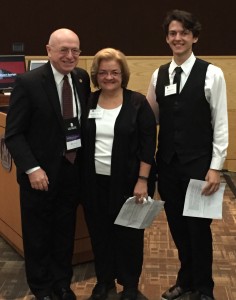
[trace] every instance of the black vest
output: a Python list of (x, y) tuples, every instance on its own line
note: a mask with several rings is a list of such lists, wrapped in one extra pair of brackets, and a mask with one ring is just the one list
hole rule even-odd
[(168, 164), (176, 153), (181, 162), (185, 163), (199, 157), (206, 155), (212, 155), (212, 149), (213, 131), (211, 123), (211, 113), (209, 104), (206, 99), (204, 90), (207, 67), (208, 67), (209, 63), (199, 59), (197, 59), (184, 86), (180, 94), (165, 96), (165, 86), (170, 85), (168, 71), (170, 63), (167, 64), (160, 67), (157, 80), (156, 89), (156, 98), (159, 105), (159, 121), (160, 126), (158, 140), (158, 153)]

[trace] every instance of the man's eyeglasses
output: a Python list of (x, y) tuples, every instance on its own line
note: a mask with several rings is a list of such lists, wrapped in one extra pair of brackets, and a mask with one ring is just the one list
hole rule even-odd
[[(69, 48), (63, 47), (56, 50), (58, 51), (58, 52), (63, 55), (67, 55), (71, 52), (72, 55), (74, 56), (78, 56), (80, 55), (82, 51), (78, 48)], [(54, 48), (54, 46), (50, 46), (52, 45), (49, 46)]]
[(111, 72), (108, 71), (102, 70), (97, 72), (98, 76), (103, 77), (107, 77), (109, 75), (114, 78), (115, 77), (117, 77), (121, 75), (121, 73), (122, 72), (118, 71), (113, 70), (115, 71), (109, 71)]
[(71, 50), (72, 55), (77, 56), (79, 56), (80, 55), (82, 51), (80, 49), (76, 48), (63, 48), (65, 47), (61, 48), (60, 47), (59, 52), (64, 55), (70, 54), (69, 53)]

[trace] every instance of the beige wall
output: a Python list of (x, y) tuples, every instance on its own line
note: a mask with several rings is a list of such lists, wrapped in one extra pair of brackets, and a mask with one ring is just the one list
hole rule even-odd
[[(236, 140), (235, 136), (236, 128), (236, 56), (204, 56), (200, 57), (218, 66), (223, 70), (225, 77), (227, 86), (228, 104), (229, 126), (229, 145), (227, 159), (225, 165), (225, 169), (236, 171)], [(131, 74), (129, 85), (129, 88), (140, 92), (146, 94), (150, 79), (153, 71), (161, 65), (170, 61), (170, 56), (127, 56), (128, 63), (130, 68)], [(80, 56), (79, 66), (85, 69), (90, 73), (90, 68), (92, 61), (92, 56)], [(28, 65), (28, 60), (35, 59), (47, 59), (47, 57), (26, 56), (26, 60)]]

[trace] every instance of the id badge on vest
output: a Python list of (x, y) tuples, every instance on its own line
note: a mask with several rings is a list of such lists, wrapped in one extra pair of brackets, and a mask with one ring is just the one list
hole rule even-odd
[(177, 94), (177, 84), (175, 83), (173, 84), (172, 84), (165, 86), (165, 96), (169, 96), (172, 95)]
[(66, 141), (66, 151), (73, 150), (77, 149), (77, 148), (81, 147), (81, 131), (79, 122), (77, 117), (75, 117), (73, 118), (65, 119), (64, 122), (65, 131)]

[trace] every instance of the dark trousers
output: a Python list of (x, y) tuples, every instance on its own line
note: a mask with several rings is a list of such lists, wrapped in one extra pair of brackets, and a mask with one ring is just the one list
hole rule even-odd
[(178, 250), (179, 259), (181, 264), (177, 279), (177, 284), (184, 288), (188, 288), (195, 289), (209, 296), (213, 297), (213, 291), (214, 283), (212, 277), (212, 270), (213, 252), (212, 248), (211, 219), (191, 217), (182, 216), (186, 191), (190, 178), (195, 179), (204, 180), (207, 172), (209, 168), (210, 160), (208, 156), (199, 158), (185, 164), (181, 164), (176, 154), (169, 164), (165, 163), (161, 158), (157, 158), (158, 178), (158, 190), (162, 200), (165, 201), (165, 210), (169, 226), (173, 239)]
[(72, 259), (74, 242), (76, 211), (79, 196), (78, 185), (78, 174), (77, 167), (71, 164), (63, 158), (56, 182), (52, 183), (49, 182), (49, 192), (20, 188), (22, 226), (24, 251), (27, 280), (32, 293), (39, 297), (47, 295), (51, 293), (53, 289), (70, 286), (72, 275)]
[(95, 270), (98, 283), (108, 283), (115, 279), (120, 284), (127, 287), (137, 287), (142, 269), (143, 259), (144, 230), (135, 229), (117, 225), (114, 225), (116, 215), (111, 215), (109, 212), (110, 201), (112, 201), (110, 194), (110, 176), (96, 175), (96, 185), (97, 197), (95, 202), (89, 207), (85, 207), (85, 215), (90, 235), (95, 259)]

